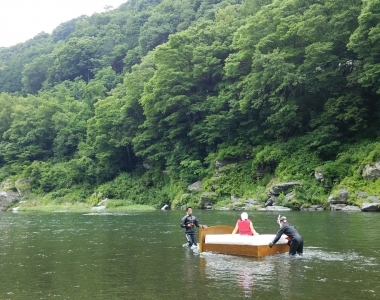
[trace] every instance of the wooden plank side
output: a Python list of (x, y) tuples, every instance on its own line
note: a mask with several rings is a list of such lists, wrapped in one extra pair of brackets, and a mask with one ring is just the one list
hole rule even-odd
[(235, 255), (249, 256), (256, 257), (260, 257), (268, 255), (273, 255), (283, 253), (287, 253), (289, 250), (289, 246), (286, 244), (281, 244), (275, 245), (271, 248), (267, 245), (256, 246), (248, 245), (241, 245), (219, 244), (204, 244), (203, 252), (212, 252), (224, 254)]
[(204, 244), (204, 247), (203, 252), (212, 252), (224, 254), (234, 255), (251, 256), (258, 257), (258, 246), (237, 245), (223, 244)]
[(258, 257), (260, 257), (268, 255), (273, 255), (283, 253), (288, 253), (289, 251), (289, 246), (286, 244), (276, 244), (271, 248), (267, 245), (258, 246)]

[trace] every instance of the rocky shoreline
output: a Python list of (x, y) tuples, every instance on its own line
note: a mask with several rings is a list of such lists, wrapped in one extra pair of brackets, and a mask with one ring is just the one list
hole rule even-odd
[[(259, 200), (252, 198), (243, 199), (235, 195), (231, 195), (229, 203), (222, 207), (218, 207), (219, 210), (247, 210), (270, 211), (288, 211), (293, 209), (289, 208), (291, 201), (297, 199), (293, 189), (304, 184), (300, 181), (281, 182), (277, 183), (274, 180), (269, 186), (267, 192), (267, 199), (263, 205), (263, 199)], [(313, 205), (305, 204), (297, 209), (304, 211), (322, 211), (326, 210), (335, 211), (360, 212), (373, 212), (380, 211), (380, 200), (378, 195), (370, 195), (363, 191), (350, 192), (347, 188), (342, 188), (329, 195), (325, 204), (317, 205)], [(178, 206), (173, 203), (165, 205), (165, 209), (176, 208), (180, 208), (188, 203), (200, 203), (200, 208), (205, 209), (215, 209), (216, 200), (218, 195), (213, 191), (204, 191), (202, 188), (202, 181), (197, 181), (188, 186), (188, 192), (181, 195)], [(22, 179), (14, 182), (7, 180), (0, 184), (0, 211), (7, 211), (10, 207), (14, 207), (16, 203), (21, 203), (22, 198), (30, 193), (30, 180), (26, 179)], [(378, 180), (380, 177), (380, 160), (373, 165), (366, 165), (361, 172), (363, 180)], [(227, 163), (215, 162), (216, 170), (215, 176), (219, 176), (223, 172), (223, 168), (227, 166)], [(319, 170), (314, 173), (315, 179), (323, 184), (324, 181), (323, 170)], [(103, 199), (95, 209), (105, 208), (105, 204), (108, 199)], [(354, 202), (349, 200), (354, 199), (356, 203), (360, 203), (360, 205), (350, 205)], [(279, 195), (284, 195), (281, 200), (279, 200)]]

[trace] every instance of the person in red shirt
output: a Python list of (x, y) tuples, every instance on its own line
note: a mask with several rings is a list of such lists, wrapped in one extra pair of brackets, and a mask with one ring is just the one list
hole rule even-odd
[(245, 212), (244, 211), (241, 215), (241, 219), (238, 220), (232, 234), (235, 234), (239, 229), (239, 234), (242, 235), (251, 235), (249, 236), (255, 235), (259, 235), (255, 230), (252, 223), (248, 218), (248, 214)]

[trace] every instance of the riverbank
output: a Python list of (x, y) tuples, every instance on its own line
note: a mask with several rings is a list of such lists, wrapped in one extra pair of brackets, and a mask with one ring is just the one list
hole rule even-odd
[(84, 203), (71, 203), (55, 204), (51, 204), (43, 205), (42, 203), (34, 202), (24, 202), (19, 205), (12, 208), (11, 207), (11, 211), (16, 212), (145, 212), (157, 210), (153, 206), (145, 205), (141, 205), (137, 204), (113, 208), (109, 208), (109, 209), (104, 206), (94, 207), (88, 204)]

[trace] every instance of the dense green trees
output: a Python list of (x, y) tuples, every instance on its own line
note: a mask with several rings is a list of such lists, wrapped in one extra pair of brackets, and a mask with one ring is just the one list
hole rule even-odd
[[(111, 196), (132, 197), (126, 190), (120, 193), (109, 191), (117, 182), (129, 187), (134, 185), (129, 180), (135, 180), (139, 186), (133, 189), (139, 196), (137, 201), (141, 203), (145, 190), (150, 197), (156, 193), (155, 205), (161, 204), (165, 197), (176, 197), (182, 187), (197, 179), (206, 179), (206, 187), (215, 190), (221, 198), (229, 193), (242, 193), (256, 184), (252, 179), (259, 169), (286, 179), (292, 178), (309, 180), (313, 169), (324, 166), (332, 174), (338, 154), (352, 144), (377, 140), (380, 134), (379, 75), (379, 32), (380, 6), (375, 0), (262, 0), (188, 0), (176, 1), (130, 0), (118, 9), (90, 16), (83, 16), (59, 25), (51, 35), (42, 33), (33, 39), (13, 47), (0, 49), (0, 92), (7, 92), (0, 95), (0, 178), (31, 176), (35, 191), (62, 194), (74, 187), (85, 186), (94, 189), (98, 185)], [(242, 165), (229, 171), (231, 176), (244, 175), (237, 184), (228, 184), (228, 177), (212, 178), (210, 171), (215, 160), (238, 162)], [(344, 176), (354, 176), (348, 169), (331, 179), (331, 185), (338, 184)], [(159, 192), (161, 186), (170, 184), (171, 189)], [(352, 162), (360, 165), (360, 158)]]
[(20, 92), (22, 88), (22, 71), (26, 65), (42, 55), (51, 53), (53, 48), (53, 44), (48, 34), (42, 32), (33, 38), (27, 41), (8, 48), (0, 48), (0, 92), (7, 92), (11, 93), (16, 92)]

